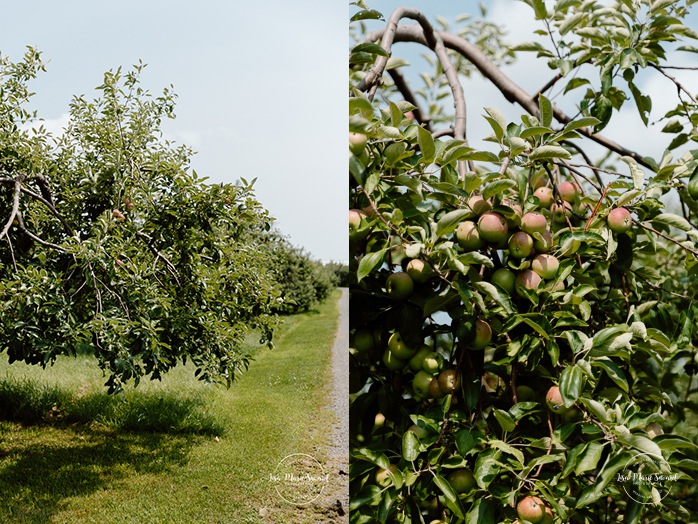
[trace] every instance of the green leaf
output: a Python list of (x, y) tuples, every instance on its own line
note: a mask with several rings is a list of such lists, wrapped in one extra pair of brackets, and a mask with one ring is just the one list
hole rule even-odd
[(529, 155), (529, 159), (534, 161), (539, 160), (544, 160), (556, 158), (562, 158), (567, 159), (571, 157), (570, 153), (566, 149), (561, 146), (553, 145), (542, 145), (532, 150)]
[(465, 428), (458, 431), (455, 436), (457, 450), (461, 456), (465, 457), (468, 452), (474, 448), (479, 442), (483, 440), (484, 436), (482, 433), (477, 430), (470, 428)]
[(687, 220), (680, 216), (672, 213), (663, 213), (654, 217), (652, 220), (655, 223), (677, 228), (686, 231), (690, 231), (693, 229), (691, 225)]
[(602, 368), (606, 373), (623, 391), (627, 393), (629, 392), (629, 388), (627, 380), (623, 372), (614, 362), (607, 358), (603, 357), (591, 361), (592, 366), (597, 366)]
[(562, 372), (560, 378), (560, 392), (565, 406), (570, 407), (579, 399), (584, 385), (584, 375), (582, 370), (579, 366), (575, 365), (566, 367)]
[(574, 470), (576, 475), (580, 475), (586, 472), (596, 469), (604, 448), (604, 444), (598, 441), (592, 441), (587, 445), (576, 464)]
[(404, 459), (410, 462), (416, 460), (419, 455), (419, 451), (420, 443), (417, 437), (414, 432), (410, 431), (406, 431), (403, 435), (402, 444), (402, 454)]
[(626, 156), (622, 156), (621, 159), (623, 161), (629, 166), (634, 185), (634, 190), (640, 190), (644, 187), (645, 175), (644, 171), (640, 168), (638, 164), (632, 157)]
[(568, 17), (560, 24), (559, 29), (560, 35), (563, 36), (575, 27), (582, 23), (588, 15), (586, 12), (578, 12)]
[(352, 458), (369, 462), (380, 467), (381, 468), (386, 469), (390, 467), (390, 462), (386, 456), (382, 453), (366, 448), (361, 448), (356, 450), (351, 453)]
[(617, 440), (627, 446), (633, 447), (645, 453), (658, 457), (662, 457), (661, 448), (654, 442), (648, 438), (640, 435), (630, 435), (622, 433), (618, 435)]
[(563, 130), (563, 133), (576, 130), (581, 128), (598, 125), (600, 122), (597, 118), (593, 117), (583, 117), (568, 123)]
[(595, 400), (583, 397), (581, 397), (580, 400), (591, 412), (594, 416), (596, 418), (602, 422), (609, 423), (609, 416), (606, 408), (599, 402)]
[(430, 164), (434, 161), (436, 150), (433, 138), (430, 132), (420, 126), (421, 127), (417, 127), (417, 136), (418, 142), (422, 155), (422, 160), (426, 165)]
[(505, 432), (509, 432), (513, 431), (516, 427), (516, 423), (509, 414), (509, 413), (500, 409), (494, 409), (493, 413), (499, 424)]
[(633, 456), (627, 452), (622, 452), (614, 455), (605, 465), (593, 484), (584, 489), (576, 502), (575, 507), (579, 509), (593, 503), (603, 496), (605, 487), (613, 480), (616, 473), (626, 466), (628, 462)]
[(547, 18), (547, 11), (544, 0), (527, 0), (529, 4), (533, 7), (536, 19), (538, 20), (542, 20)]
[(465, 512), (457, 493), (453, 489), (448, 481), (439, 475), (437, 474), (434, 478), (434, 482), (444, 495), (444, 501), (447, 507), (453, 511), (456, 516), (462, 519), (465, 519)]
[(544, 126), (549, 127), (552, 123), (553, 118), (553, 114), (552, 103), (548, 98), (541, 94), (539, 94), (539, 107), (541, 123)]
[(481, 497), (476, 500), (471, 507), (465, 519), (466, 524), (495, 524), (495, 510), (493, 502), (486, 498)]
[(481, 281), (473, 284), (477, 290), (487, 295), (491, 298), (509, 315), (516, 314), (517, 310), (513, 304), (509, 295), (504, 292), (502, 292), (494, 285), (486, 281)]
[(436, 225), (435, 233), (437, 237), (442, 237), (451, 233), (457, 228), (460, 222), (472, 213), (470, 209), (456, 209), (445, 214), (440, 218)]
[(494, 481), (501, 469), (501, 465), (499, 463), (499, 458), (502, 453), (498, 450), (488, 449), (478, 454), (475, 464), (474, 472), (474, 476), (478, 485), (482, 489), (487, 490), (489, 485)]
[(510, 455), (514, 456), (521, 466), (525, 465), (524, 464), (525, 458), (523, 452), (518, 449), (513, 447), (501, 440), (490, 440), (487, 444), (491, 447), (499, 450)]
[(369, 20), (383, 20), (383, 14), (375, 10), (367, 9), (369, 10), (362, 10), (354, 14), (350, 19), (350, 21)]
[(380, 487), (374, 484), (368, 484), (363, 486), (359, 492), (352, 495), (349, 508), (352, 512), (365, 505), (374, 506), (379, 504), (381, 500), (382, 492)]
[(483, 198), (487, 200), (491, 198), (496, 195), (503, 194), (507, 189), (512, 188), (516, 186), (516, 182), (514, 180), (506, 179), (501, 179), (503, 180), (498, 180), (487, 185), (482, 194)]
[(365, 277), (373, 271), (376, 267), (381, 265), (385, 256), (385, 255), (389, 248), (385, 248), (378, 251), (366, 254), (365, 256), (361, 258), (357, 271), (357, 280), (360, 282)]
[(357, 45), (350, 51), (353, 53), (365, 53), (387, 57), (389, 56), (383, 47), (375, 43), (365, 42)]
[(489, 268), (493, 268), (494, 264), (490, 258), (483, 254), (478, 252), (469, 252), (464, 254), (457, 257), (460, 262), (465, 265), (483, 265)]

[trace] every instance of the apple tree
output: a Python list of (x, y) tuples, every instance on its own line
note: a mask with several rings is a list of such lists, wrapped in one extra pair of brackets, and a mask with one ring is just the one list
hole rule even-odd
[[(545, 37), (508, 47), (500, 30), (488, 21), (466, 17), (452, 30), (440, 19), (438, 28), (420, 11), (401, 7), (388, 16), (356, 1), (351, 27), (358, 38), (350, 53), (349, 155), (351, 522), (586, 523), (609, 522), (695, 522), (698, 518), (697, 384), (698, 310), (698, 109), (696, 87), (683, 84), (672, 67), (681, 53), (694, 55), (696, 34), (684, 22), (692, 1), (662, 0), (583, 1), (579, 0), (526, 0), (536, 33)], [(611, 139), (603, 132), (625, 104), (637, 107), (639, 125), (659, 124), (667, 137), (660, 157), (654, 158)], [(549, 66), (550, 78), (536, 93), (526, 93), (500, 67), (522, 53), (531, 53)], [(523, 110), (513, 121), (496, 107), (466, 107), (469, 77), (484, 75), (490, 87)], [(671, 111), (652, 114), (652, 94), (641, 91), (640, 75), (655, 75), (665, 82), (664, 96), (674, 97)], [(392, 48), (399, 41), (422, 47), (431, 70), (415, 72)], [(486, 147), (473, 148), (466, 123), (477, 117), (487, 121)], [(381, 30), (366, 31), (367, 20), (381, 21)]]
[(175, 95), (169, 88), (156, 98), (140, 86), (141, 63), (125, 74), (120, 69), (105, 74), (98, 99), (75, 97), (70, 106), (69, 123), (62, 134), (54, 137), (41, 126), (36, 114), (27, 109), (31, 94), (28, 85), (44, 67), (39, 53), (30, 48), (17, 63), (0, 54), (0, 352), (6, 352), (10, 360), (47, 366), (60, 354), (94, 353), (112, 392), (120, 390), (124, 382), (148, 376), (155, 380), (178, 363), (192, 361), (201, 380), (230, 384), (248, 365), (249, 357), (239, 350), (241, 340), (254, 328), (260, 331), (263, 344), (271, 345), (278, 291), (268, 267), (270, 262), (256, 250), (261, 238), (270, 229), (272, 220), (254, 196), (252, 183), (241, 179), (237, 184), (208, 184), (189, 167), (190, 149), (163, 140), (161, 122), (174, 116)]

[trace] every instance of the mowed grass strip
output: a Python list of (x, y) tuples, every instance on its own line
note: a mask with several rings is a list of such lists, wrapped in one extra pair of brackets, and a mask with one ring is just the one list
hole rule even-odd
[[(6, 420), (0, 421), (0, 522), (7, 523), (226, 523), (309, 523), (307, 509), (284, 502), (277, 494), (270, 477), (280, 460), (292, 453), (307, 453), (323, 461), (332, 418), (326, 407), (330, 357), (337, 324), (339, 292), (312, 312), (287, 318), (272, 350), (248, 346), (256, 359), (230, 390), (202, 384), (193, 377), (193, 367), (178, 367), (160, 382), (143, 383), (122, 398), (105, 396), (102, 376), (91, 357), (63, 358), (47, 371), (19, 364), (8, 365), (5, 356), (0, 364), (0, 412)], [(20, 409), (32, 413), (29, 421), (16, 412)]]

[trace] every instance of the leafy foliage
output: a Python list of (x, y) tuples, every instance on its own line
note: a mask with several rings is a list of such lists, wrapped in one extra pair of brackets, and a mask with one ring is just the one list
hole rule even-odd
[(60, 354), (91, 351), (107, 375), (109, 391), (119, 391), (123, 382), (149, 376), (155, 380), (179, 362), (193, 361), (200, 379), (228, 384), (248, 365), (248, 357), (236, 349), (251, 329), (259, 329), (263, 343), (271, 345), (277, 290), (266, 260), (257, 251), (263, 234), (270, 229), (272, 219), (253, 195), (253, 184), (242, 179), (236, 184), (208, 184), (189, 168), (190, 149), (164, 141), (160, 128), (163, 119), (174, 117), (175, 96), (169, 88), (154, 98), (139, 85), (142, 63), (126, 74), (119, 70), (106, 73), (96, 100), (77, 97), (71, 102), (69, 123), (63, 134), (53, 138), (24, 107), (30, 95), (26, 85), (43, 67), (39, 54), (30, 48), (22, 61), (14, 63), (3, 56), (0, 70), (0, 211), (4, 226), (0, 235), (0, 351), (6, 351), (11, 360), (47, 366)]
[[(698, 345), (696, 289), (696, 205), (689, 191), (698, 163), (698, 151), (689, 150), (676, 160), (669, 151), (676, 146), (671, 138), (662, 159), (652, 159), (592, 137), (620, 154), (591, 162), (583, 139), (602, 129), (625, 99), (625, 91), (612, 85), (623, 78), (645, 120), (652, 102), (631, 83), (636, 69), (664, 64), (663, 43), (696, 36), (681, 21), (688, 7), (680, 2), (622, 2), (607, 8), (596, 2), (560, 1), (550, 13), (542, 0), (529, 2), (555, 49), (527, 43), (519, 49), (534, 50), (568, 83), (566, 93), (588, 82), (570, 72), (583, 64), (600, 75), (602, 89), (581, 96), (577, 118), (565, 117), (544, 92), (520, 102), (530, 113), (511, 123), (495, 108), (484, 108), (494, 151), (476, 150), (450, 132), (429, 129), (430, 119), (404, 86), (368, 84), (350, 97), (349, 221), (351, 286), (351, 522), (512, 522), (521, 517), (516, 507), (528, 496), (538, 497), (551, 513), (539, 522), (688, 522), (696, 519), (696, 435), (682, 429), (697, 420), (695, 380)], [(695, 118), (695, 98), (679, 91), (685, 126)], [(368, 78), (374, 63), (351, 66), (352, 88)], [(439, 57), (439, 68), (429, 81), (458, 92), (440, 73), (446, 68)], [(454, 472), (471, 471), (476, 484), (462, 490)], [(405, 274), (411, 282), (395, 291), (389, 279)], [(654, 481), (633, 483), (638, 472), (655, 474)], [(679, 200), (681, 211), (667, 208), (668, 195)], [(493, 89), (506, 89), (506, 82), (494, 80)], [(479, 57), (478, 68), (494, 66)]]

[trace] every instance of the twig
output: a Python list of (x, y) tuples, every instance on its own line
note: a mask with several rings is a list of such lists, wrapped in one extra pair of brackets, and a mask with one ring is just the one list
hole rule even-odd
[(649, 62), (649, 65), (659, 72), (674, 83), (679, 91), (683, 91), (687, 95), (691, 101), (695, 104), (697, 103), (696, 98), (692, 95), (690, 91), (683, 86), (674, 76), (670, 75), (664, 71), (663, 67), (653, 63)]
[(8, 220), (3, 229), (0, 233), (0, 239), (6, 235), (11, 227), (15, 219), (18, 215), (19, 205), (19, 199), (22, 185), (20, 180), (16, 180), (14, 183), (13, 204), (11, 212)]
[(635, 224), (648, 231), (650, 231), (663, 238), (677, 245), (683, 249), (689, 252), (698, 257), (698, 251), (692, 249), (669, 236), (657, 230), (650, 226), (648, 226), (635, 219), (632, 219)]

